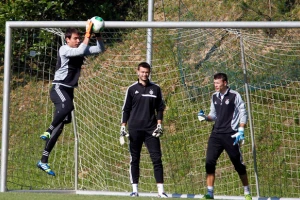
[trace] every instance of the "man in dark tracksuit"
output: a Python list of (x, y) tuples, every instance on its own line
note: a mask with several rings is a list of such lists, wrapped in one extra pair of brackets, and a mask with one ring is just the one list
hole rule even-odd
[(126, 124), (128, 124), (129, 138), (130, 143), (129, 145), (131, 158), (130, 167), (130, 179), (133, 189), (133, 191), (130, 196), (138, 196), (138, 187), (140, 172), (139, 164), (140, 162), (140, 155), (143, 143), (144, 143), (148, 150), (154, 167), (154, 174), (157, 184), (159, 197), (168, 197), (164, 192), (163, 185), (164, 180), (163, 175), (163, 167), (161, 158), (162, 156), (159, 137), (162, 133), (161, 125), (163, 118), (163, 113), (165, 106), (162, 96), (161, 90), (159, 86), (149, 81), (150, 69), (150, 64), (143, 62), (138, 65), (137, 73), (139, 78), (137, 82), (128, 87), (125, 97), (124, 105), (123, 105), (121, 133), (124, 133)]
[(207, 187), (208, 193), (202, 199), (213, 199), (215, 174), (217, 160), (223, 151), (225, 150), (229, 156), (230, 159), (240, 177), (244, 187), (245, 200), (251, 200), (251, 198), (246, 169), (244, 164), (240, 150), (240, 142), (244, 142), (244, 130), (247, 120), (247, 112), (243, 101), (239, 93), (229, 88), (228, 85), (227, 75), (223, 73), (218, 73), (214, 75), (214, 84), (216, 92), (212, 96), (209, 116), (205, 116), (204, 113), (199, 114), (199, 120), (213, 121), (215, 122), (208, 143), (206, 158)]
[(85, 38), (81, 44), (79, 31), (74, 28), (69, 28), (66, 30), (65, 37), (67, 44), (60, 47), (58, 54), (56, 69), (53, 82), (52, 81), (53, 86), (50, 91), (50, 98), (55, 106), (55, 110), (53, 120), (50, 126), (40, 137), (42, 139), (46, 141), (46, 143), (41, 160), (37, 162), (37, 167), (44, 171), (50, 175), (55, 176), (55, 174), (48, 165), (48, 161), (49, 155), (55, 145), (58, 138), (63, 131), (64, 125), (71, 122), (71, 113), (74, 108), (73, 102), (74, 96), (74, 88), (78, 86), (78, 80), (80, 75), (81, 67), (84, 61), (84, 56), (95, 54), (97, 54), (104, 51), (104, 45), (99, 34), (95, 34), (97, 41), (97, 45), (93, 46), (88, 45), (90, 39), (92, 23), (89, 19), (87, 22)]

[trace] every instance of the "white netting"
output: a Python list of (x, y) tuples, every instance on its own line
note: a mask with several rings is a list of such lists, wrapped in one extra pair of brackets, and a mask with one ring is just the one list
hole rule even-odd
[[(224, 72), (228, 74), (230, 86), (242, 94), (246, 102), (243, 67), (241, 63), (240, 34), (242, 35), (246, 61), (250, 95), (251, 112), (257, 150), (257, 161), (261, 195), (295, 197), (299, 196), (299, 155), (300, 151), (299, 124), (299, 110), (300, 104), (299, 95), (299, 45), (298, 30), (278, 30), (278, 36), (285, 33), (285, 37), (271, 38), (263, 31), (224, 29), (154, 29), (153, 41), (152, 80), (161, 86), (167, 107), (165, 113), (164, 123), (165, 135), (161, 138), (162, 144), (166, 191), (172, 193), (197, 194), (205, 192), (205, 156), (207, 140), (213, 123), (200, 123), (197, 119), (197, 112), (202, 109), (209, 113), (210, 98), (214, 91), (212, 77), (215, 72)], [(88, 58), (83, 68), (79, 87), (75, 92), (76, 119), (79, 144), (79, 189), (114, 191), (131, 191), (129, 180), (129, 156), (128, 147), (119, 145), (119, 137), (121, 110), (127, 87), (137, 80), (136, 67), (139, 62), (146, 60), (146, 29), (108, 29), (103, 34), (107, 50), (104, 54)], [(67, 126), (50, 156), (51, 167), (57, 174), (57, 178), (51, 178), (36, 168), (35, 163), (40, 158), (43, 144), (38, 135), (45, 130), (51, 121), (52, 106), (48, 92), (53, 75), (57, 51), (61, 43), (61, 38), (47, 33), (40, 34), (39, 29), (14, 32), (12, 67), (9, 159), (8, 166), (8, 189), (74, 189), (74, 133), (71, 125)], [(225, 153), (218, 160), (215, 186), (217, 195), (228, 195), (233, 196), (243, 194), (243, 189), (237, 174)], [(144, 147), (141, 159), (141, 176), (139, 190), (143, 192), (157, 192), (151, 161), (148, 153)], [(253, 195), (255, 195), (255, 180), (249, 126), (246, 130), (246, 143), (242, 149), (248, 172)], [(35, 56), (28, 56), (30, 51), (40, 52)], [(43, 38), (49, 38), (49, 42), (39, 42)]]

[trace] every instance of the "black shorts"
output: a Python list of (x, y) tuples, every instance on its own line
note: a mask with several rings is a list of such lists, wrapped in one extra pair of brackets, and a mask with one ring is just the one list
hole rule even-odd
[(51, 124), (54, 127), (58, 126), (61, 122), (65, 121), (65, 123), (70, 123), (71, 121), (71, 113), (74, 108), (73, 102), (74, 96), (74, 88), (70, 88), (60, 85), (54, 84), (50, 91), (50, 97), (51, 101), (55, 104), (54, 118)]
[(242, 154), (241, 153), (239, 144), (233, 145), (235, 138), (230, 137), (234, 134), (222, 134), (212, 133), (208, 141), (208, 144), (206, 156), (206, 170), (207, 174), (211, 174), (215, 172), (217, 161), (221, 154), (224, 150), (226, 151), (231, 161), (239, 175), (243, 175), (246, 174), (246, 168), (243, 162)]

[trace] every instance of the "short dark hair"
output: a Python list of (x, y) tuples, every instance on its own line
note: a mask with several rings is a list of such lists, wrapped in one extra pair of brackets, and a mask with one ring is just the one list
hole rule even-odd
[(78, 34), (79, 35), (80, 34), (78, 30), (77, 29), (72, 27), (73, 28), (67, 28), (65, 34), (65, 39), (68, 38), (70, 39), (72, 36), (72, 34)]
[(150, 70), (151, 70), (151, 68), (150, 64), (149, 64), (146, 62), (142, 62), (138, 64), (138, 69), (139, 71), (140, 67), (146, 68)]
[(224, 81), (228, 82), (228, 79), (226, 74), (224, 73), (216, 73), (214, 76), (214, 80), (217, 79), (222, 79), (222, 81)]

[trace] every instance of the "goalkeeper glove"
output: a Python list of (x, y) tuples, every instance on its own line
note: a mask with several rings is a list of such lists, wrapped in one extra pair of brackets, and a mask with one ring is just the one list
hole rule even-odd
[(85, 37), (90, 38), (91, 36), (91, 32), (93, 24), (91, 20), (87, 20), (86, 26), (86, 30)]
[(245, 140), (244, 135), (244, 127), (239, 127), (238, 130), (238, 132), (230, 137), (235, 138), (235, 140), (233, 144), (234, 145), (238, 144), (236, 143), (243, 144), (244, 144), (244, 138)]
[(121, 126), (120, 133), (120, 144), (123, 145), (124, 145), (125, 141), (124, 137), (129, 137), (129, 135), (126, 131), (125, 126)]
[(159, 137), (162, 136), (163, 132), (162, 125), (161, 124), (157, 124), (157, 127), (154, 131), (152, 135), (155, 137)]
[(200, 122), (205, 120), (206, 122), (207, 120), (207, 116), (205, 115), (203, 110), (200, 110), (198, 114), (198, 119)]

